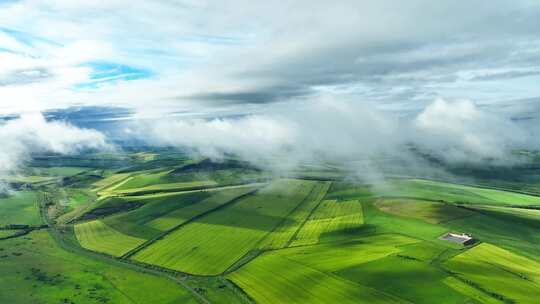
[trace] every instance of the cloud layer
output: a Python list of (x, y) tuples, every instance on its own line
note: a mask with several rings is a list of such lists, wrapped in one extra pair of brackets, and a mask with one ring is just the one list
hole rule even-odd
[(448, 102), (438, 98), (416, 116), (404, 118), (391, 113), (379, 111), (367, 104), (360, 104), (350, 99), (337, 99), (332, 95), (324, 95), (296, 107), (263, 114), (227, 119), (193, 120), (164, 120), (144, 126), (142, 134), (153, 144), (196, 148), (203, 155), (220, 158), (224, 153), (234, 153), (256, 164), (278, 157), (279, 165), (291, 167), (303, 161), (330, 161), (345, 164), (352, 161), (376, 159), (385, 156), (414, 161), (409, 147), (413, 146), (442, 160), (453, 163), (479, 163), (487, 160), (503, 163), (513, 158), (512, 154), (516, 149), (530, 147), (531, 137), (519, 125), (509, 119), (482, 109), (470, 101)]
[(507, 1), (503, 0), (458, 2), (449, 0), (433, 1), (416, 0), (397, 3), (391, 0), (326, 2), (302, 0), (277, 2), (245, 1), (153, 1), (137, 2), (122, 0), (100, 1), (89, 4), (62, 0), (54, 1), (23, 0), (0, 3), (0, 16), (3, 26), (0, 30), (0, 94), (3, 98), (0, 112), (9, 113), (25, 110), (42, 110), (73, 105), (118, 105), (139, 109), (139, 115), (159, 117), (164, 112), (212, 113), (225, 111), (246, 113), (253, 108), (248, 106), (310, 98), (324, 92), (354, 93), (359, 99), (400, 109), (419, 110), (439, 95), (451, 100), (471, 97), (480, 104), (492, 104), (497, 101), (537, 97), (539, 93), (536, 85), (540, 79), (540, 3), (529, 0)]
[(63, 154), (74, 154), (88, 149), (95, 150), (109, 150), (113, 148), (107, 141), (103, 134), (95, 130), (78, 128), (63, 122), (49, 122), (39, 113), (25, 114), (18, 118), (10, 120), (0, 125), (0, 136), (2, 143), (0, 146), (0, 177), (4, 177), (20, 168), (24, 161), (28, 160), (32, 153), (49, 152)]

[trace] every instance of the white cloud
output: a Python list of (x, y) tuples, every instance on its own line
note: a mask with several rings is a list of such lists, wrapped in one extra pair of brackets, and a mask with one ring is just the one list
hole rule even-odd
[(109, 150), (114, 148), (107, 141), (104, 135), (97, 131), (89, 129), (83, 129), (61, 122), (47, 122), (40, 113), (27, 113), (16, 119), (10, 120), (0, 125), (0, 137), (2, 140), (0, 147), (0, 177), (4, 176), (18, 170), (25, 160), (28, 160), (32, 153), (37, 152), (50, 152), (64, 154), (71, 154), (80, 152), (87, 149), (100, 150)]
[[(256, 1), (129, 1), (121, 0), (92, 2), (23, 0), (2, 4), (0, 18), (4, 27), (32, 35), (30, 46), (0, 31), (0, 48), (4, 47), (22, 53), (0, 61), (10, 66), (0, 71), (19, 71), (22, 65), (29, 69), (44, 67), (52, 69), (54, 77), (31, 98), (22, 92), (35, 89), (29, 84), (10, 88), (3, 102), (1, 112), (16, 112), (23, 108), (48, 108), (78, 104), (121, 104), (146, 111), (159, 107), (170, 111), (205, 107), (207, 112), (215, 110), (215, 104), (200, 106), (200, 100), (189, 100), (193, 95), (209, 93), (274, 92), (287, 85), (303, 92), (322, 86), (367, 87), (359, 93), (367, 100), (393, 102), (407, 105), (412, 100), (426, 101), (442, 93), (453, 98), (476, 97), (492, 101), (506, 93), (514, 98), (532, 97), (536, 85), (514, 84), (497, 91), (487, 90), (484, 83), (476, 84), (475, 90), (462, 90), (470, 79), (454, 80), (463, 74), (477, 75), (486, 70), (504, 70), (508, 76), (531, 66), (538, 66), (539, 43), (537, 23), (540, 10), (537, 2), (525, 0), (511, 2), (500, 0), (489, 2), (476, 0), (465, 3), (450, 1), (343, 1), (338, 5), (329, 2), (301, 0), (276, 3)], [(99, 86), (92, 90), (77, 90), (73, 86), (88, 79), (88, 71), (77, 67), (80, 62), (101, 59), (141, 67), (155, 72), (155, 79), (123, 82)], [(395, 87), (407, 87), (407, 94)], [(219, 107), (230, 106), (223, 102)]]
[(467, 100), (448, 102), (442, 99), (438, 99), (423, 110), (415, 119), (414, 124), (419, 136), (417, 144), (431, 150), (437, 151), (439, 155), (448, 160), (463, 161), (478, 161), (484, 158), (490, 158), (502, 160), (508, 157), (510, 152), (514, 149), (528, 146), (530, 139), (526, 132), (510, 120), (502, 116), (481, 109), (471, 101)]
[(138, 134), (154, 144), (191, 147), (208, 156), (219, 157), (224, 153), (234, 153), (256, 164), (265, 159), (270, 159), (277, 156), (288, 161), (285, 165), (294, 166), (301, 161), (328, 160), (345, 164), (351, 161), (379, 158), (384, 155), (409, 160), (413, 157), (405, 145), (412, 144), (437, 157), (452, 163), (480, 162), (485, 160), (504, 161), (511, 159), (513, 150), (528, 145), (531, 136), (510, 120), (480, 108), (470, 101), (447, 102), (438, 98), (412, 119), (401, 119), (390, 113), (375, 110), (372, 106), (356, 102), (352, 99), (330, 95), (322, 95), (317, 98), (291, 109), (271, 111), (267, 113), (232, 119), (196, 120), (179, 120), (169, 119), (150, 124), (144, 123)]

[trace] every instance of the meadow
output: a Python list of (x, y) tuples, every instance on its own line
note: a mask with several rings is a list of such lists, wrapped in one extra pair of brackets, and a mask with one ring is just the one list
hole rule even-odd
[(223, 272), (236, 261), (256, 247), (258, 243), (282, 221), (309, 193), (314, 183), (310, 182), (289, 180), (279, 180), (269, 185), (252, 195), (242, 198), (233, 204), (194, 221), (167, 235), (155, 243), (134, 255), (135, 260), (193, 274), (210, 275), (215, 275)]
[[(23, 176), (25, 190), (0, 198), (0, 226), (11, 224), (47, 225), (35, 230), (0, 230), (0, 239), (23, 232), (13, 238), (0, 240), (0, 281), (5, 287), (0, 294), (0, 302), (13, 303), (435, 303), (534, 303), (540, 297), (540, 196), (497, 188), (498, 180), (492, 188), (483, 178), (481, 186), (470, 185), (470, 178), (457, 183), (414, 178), (395, 178), (367, 183), (352, 180), (337, 166), (329, 164), (305, 164), (284, 176), (273, 176), (235, 158), (221, 162), (191, 158), (180, 152), (166, 150), (139, 151), (72, 157), (41, 157)], [(470, 246), (439, 239), (448, 232), (469, 233), (477, 241)]]
[(91, 221), (77, 224), (74, 227), (77, 239), (82, 247), (93, 251), (106, 253), (115, 256), (120, 256), (137, 246), (143, 243), (145, 240), (123, 234), (109, 226), (98, 220)]
[[(174, 282), (166, 278), (128, 268), (97, 259), (66, 251), (58, 247), (47, 231), (35, 231), (25, 237), (0, 241), (0, 283), (3, 287), (0, 293), (0, 302), (17, 304), (38, 303), (122, 303), (129, 304), (138, 303), (142, 304), (151, 303), (198, 303), (191, 293)], [(147, 292), (150, 290), (158, 290), (161, 292)]]
[(42, 223), (39, 213), (38, 193), (31, 191), (20, 191), (6, 197), (0, 197), (0, 227), (12, 224), (37, 225)]
[(302, 227), (293, 240), (291, 246), (308, 245), (317, 244), (326, 235), (330, 235), (334, 232), (338, 231), (349, 230), (360, 227), (363, 222), (363, 213), (361, 204), (356, 200), (347, 201), (325, 200), (317, 207)]
[(536, 303), (540, 297), (540, 263), (521, 256), (488, 243), (483, 243), (451, 259), (445, 263), (445, 267), (456, 274), (470, 285), (476, 286), (486, 293), (491, 295), (497, 299), (507, 302), (526, 303)]
[(403, 301), (379, 291), (340, 278), (334, 275), (322, 272), (312, 268), (279, 256), (273, 256), (269, 254), (260, 257), (243, 268), (227, 277), (244, 290), (258, 303), (275, 303), (280, 302), (291, 303), (403, 303)]

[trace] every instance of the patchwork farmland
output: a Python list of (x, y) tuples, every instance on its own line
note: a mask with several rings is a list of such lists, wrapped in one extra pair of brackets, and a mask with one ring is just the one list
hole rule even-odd
[[(49, 182), (35, 190), (20, 191), (17, 195), (0, 199), (0, 268), (5, 274), (0, 281), (22, 287), (26, 281), (35, 282), (34, 293), (24, 294), (17, 288), (8, 288), (0, 297), (3, 302), (12, 297), (28, 304), (36, 299), (60, 302), (67, 298), (74, 302), (105, 303), (331, 303), (432, 303), (434, 298), (439, 303), (533, 303), (540, 295), (540, 274), (535, 272), (540, 266), (540, 234), (539, 198), (534, 194), (411, 178), (392, 179), (385, 185), (372, 185), (336, 179), (336, 171), (326, 178), (318, 171), (311, 177), (308, 170), (300, 176), (269, 176), (246, 165), (182, 159), (179, 166), (162, 165), (159, 152), (149, 157), (135, 157), (137, 164), (115, 170), (62, 169), (54, 174), (73, 174), (63, 179), (71, 184), (60, 187), (50, 179), (36, 178), (37, 183)], [(440, 237), (451, 233), (472, 235), (473, 243), (447, 242)], [(143, 281), (153, 288), (164, 291), (158, 294), (144, 293)], [(39, 246), (52, 258), (45, 263), (38, 258)], [(26, 271), (18, 263), (27, 263), (31, 269)], [(62, 274), (60, 269), (67, 269), (74, 274)]]

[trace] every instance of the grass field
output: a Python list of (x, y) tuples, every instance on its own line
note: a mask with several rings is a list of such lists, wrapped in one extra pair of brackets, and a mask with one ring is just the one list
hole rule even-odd
[(435, 240), (440, 236), (448, 231), (448, 229), (438, 224), (432, 224), (425, 221), (413, 218), (403, 217), (398, 217), (380, 210), (374, 204), (374, 200), (368, 200), (363, 202), (364, 220), (366, 226), (380, 233), (398, 233), (424, 240)]
[(202, 192), (210, 196), (204, 199), (203, 199), (197, 203), (184, 206), (148, 222), (148, 226), (163, 231), (165, 231), (185, 222), (198, 215), (219, 207), (239, 197), (255, 190), (259, 186), (247, 186), (243, 187), (238, 187), (211, 192)]
[(171, 280), (124, 267), (68, 252), (58, 248), (46, 230), (39, 230), (21, 238), (0, 241), (0, 284), (2, 288), (0, 295), (0, 303), (20, 304), (35, 303), (85, 303), (94, 304), (113, 303), (117, 304), (178, 303), (197, 303), (188, 291)]
[(148, 239), (174, 227), (184, 223), (195, 216), (218, 207), (245, 193), (255, 190), (258, 186), (245, 186), (213, 191), (199, 191), (184, 193), (179, 193), (168, 195), (152, 196), (130, 197), (128, 201), (133, 201), (144, 202), (143, 206), (134, 210), (107, 217), (102, 221), (112, 227), (125, 234), (140, 238)]
[[(390, 179), (385, 182), (358, 183), (345, 176), (351, 169), (341, 165), (304, 163), (288, 174), (304, 178), (275, 179), (267, 183), (271, 174), (235, 158), (220, 162), (190, 158), (184, 153), (168, 149), (140, 152), (135, 149), (115, 155), (96, 155), (85, 157), (52, 158), (59, 167), (48, 167), (47, 157), (36, 160), (39, 167), (22, 171), (30, 181), (51, 180), (30, 185), (35, 191), (22, 191), (13, 196), (0, 198), (0, 224), (40, 224), (43, 215), (51, 227), (0, 242), (0, 303), (195, 303), (192, 292), (206, 299), (198, 298), (198, 303), (247, 303), (251, 301), (258, 303), (414, 303), (469, 304), (536, 303), (540, 297), (540, 211), (540, 197), (520, 193), (420, 179)], [(448, 231), (471, 233), (479, 242), (470, 247), (443, 241), (438, 238)], [(489, 182), (470, 178), (461, 180), (481, 183), (490, 186)], [(10, 230), (0, 230), (0, 238), (15, 233)], [(40, 215), (40, 200), (47, 209)], [(408, 175), (396, 171), (395, 177)]]
[(490, 213), (480, 213), (473, 217), (458, 219), (444, 224), (449, 230), (460, 231), (470, 233), (476, 238), (481, 240), (527, 256), (540, 262), (540, 235), (538, 232), (540, 228), (538, 221), (534, 221), (528, 220), (524, 221), (520, 218), (516, 218), (514, 215), (502, 213), (494, 213), (491, 210)]
[(105, 253), (115, 256), (120, 256), (122, 255), (131, 249), (141, 244), (145, 241), (144, 239), (132, 237), (121, 233), (98, 220), (82, 223), (75, 225), (75, 233), (78, 240), (82, 247), (93, 251)]
[(504, 216), (505, 215), (512, 217), (516, 220), (521, 221), (537, 221), (540, 226), (540, 209), (534, 209), (516, 208), (510, 207), (488, 206), (471, 206), (468, 208), (472, 208), (481, 212), (495, 216), (500, 215)]
[(69, 176), (78, 174), (89, 170), (88, 168), (80, 167), (33, 167), (32, 169), (32, 173), (36, 175), (45, 176)]
[(133, 175), (130, 179), (123, 183), (118, 187), (114, 190), (120, 190), (135, 189), (149, 186), (153, 185), (160, 184), (161, 178), (167, 174), (170, 171), (168, 170), (164, 171), (152, 172), (144, 172)]
[(447, 204), (428, 201), (408, 199), (380, 199), (374, 204), (380, 209), (385, 212), (400, 216), (408, 217), (423, 220), (429, 223), (435, 224), (474, 215), (473, 212)]
[(313, 209), (316, 208), (325, 196), (332, 182), (317, 182), (310, 193), (300, 205), (288, 216), (286, 220), (266, 237), (259, 247), (262, 249), (277, 249), (286, 247), (291, 242), (293, 237), (301, 227), (304, 222), (309, 216)]
[(256, 248), (258, 243), (270, 232), (275, 229), (296, 206), (304, 200), (316, 182), (293, 180), (279, 180), (264, 188), (254, 195), (243, 198), (234, 204), (196, 220), (166, 236), (152, 245), (137, 253), (133, 258), (139, 261), (189, 273), (208, 275), (221, 273), (252, 249)]
[(397, 296), (412, 303), (432, 303), (436, 299), (436, 303), (467, 303), (467, 296), (457, 291), (446, 284), (444, 280), (450, 276), (446, 272), (428, 263), (410, 258), (405, 258), (400, 255), (392, 255), (371, 262), (355, 266), (339, 271), (337, 275), (366, 286), (368, 286)]
[(370, 288), (356, 284), (350, 281), (342, 279), (334, 275), (314, 269), (278, 255), (264, 254), (237, 271), (226, 277), (231, 280), (245, 291), (258, 303), (404, 303), (399, 299)]
[(345, 201), (325, 200), (317, 207), (296, 236), (291, 245), (293, 246), (317, 244), (325, 235), (331, 234), (334, 232), (344, 231), (356, 228), (363, 224), (363, 216), (362, 205), (356, 200)]
[(126, 194), (135, 193), (133, 194), (142, 193), (147, 193), (171, 191), (172, 190), (179, 191), (189, 189), (200, 188), (217, 185), (217, 183), (213, 181), (193, 181), (189, 182), (166, 183), (157, 185), (153, 185), (141, 187), (125, 189), (126, 190), (117, 189), (113, 192), (119, 194)]
[(112, 186), (128, 178), (131, 175), (128, 173), (117, 173), (119, 174), (114, 174), (107, 177), (103, 179), (97, 181), (92, 184), (93, 187), (95, 187), (94, 191), (100, 191), (104, 189)]
[(415, 179), (409, 180), (396, 180), (391, 183), (380, 192), (384, 195), (412, 197), (421, 199), (442, 200), (449, 202), (461, 202), (478, 204), (501, 205), (519, 205), (523, 206), (532, 205), (540, 205), (540, 196), (535, 196), (505, 191), (447, 183), (434, 181)]
[(18, 224), (37, 225), (41, 224), (41, 220), (39, 212), (38, 200), (38, 196), (36, 192), (26, 191), (19, 191), (21, 192), (16, 192), (7, 197), (0, 197), (0, 226), (4, 226), (10, 224)]
[(176, 193), (171, 195), (156, 197), (151, 197), (142, 198), (137, 196), (126, 198), (124, 203), (136, 202), (145, 204), (143, 206), (131, 211), (120, 213), (104, 218), (103, 222), (117, 230), (125, 234), (136, 237), (148, 239), (164, 231), (156, 228), (155, 225), (149, 225), (152, 221), (173, 211), (193, 205), (208, 197), (210, 194), (206, 192), (194, 192), (192, 193)]
[(403, 246), (414, 244), (419, 242), (419, 240), (395, 234), (378, 235), (365, 237), (361, 237), (345, 242), (338, 242), (326, 243), (318, 245), (297, 247), (289, 248), (277, 251), (276, 254), (325, 272), (335, 272), (346, 268), (376, 260), (401, 251)]
[(19, 230), (0, 230), (0, 238), (8, 237), (13, 235), (21, 231)]
[(487, 243), (483, 243), (449, 260), (445, 265), (449, 270), (455, 273), (471, 285), (477, 287), (492, 296), (508, 302), (512, 301), (516, 303), (536, 303), (540, 297), (540, 263), (518, 255), (493, 245)]

